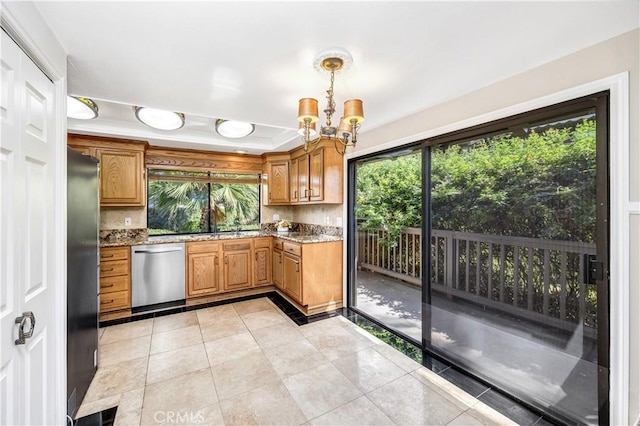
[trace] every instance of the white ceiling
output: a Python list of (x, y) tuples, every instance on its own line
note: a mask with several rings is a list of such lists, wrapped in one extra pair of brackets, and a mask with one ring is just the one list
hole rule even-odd
[[(330, 47), (341, 47), (350, 51), (355, 61), (350, 69), (336, 76), (336, 115), (340, 117), (344, 99), (362, 98), (366, 117), (361, 134), (390, 122), (620, 34), (639, 26), (639, 3), (634, 0), (621, 1), (469, 2), (275, 2), (215, 1), (71, 2), (46, 1), (34, 2), (69, 55), (68, 93), (95, 99), (100, 109), (100, 117), (90, 121), (68, 119), (70, 131), (147, 139), (153, 144), (230, 152), (241, 147), (252, 153), (289, 149), (301, 143), (295, 131), (298, 99), (304, 97), (318, 98), (321, 108), (329, 80), (313, 68), (313, 56)], [(155, 131), (136, 121), (131, 105), (147, 106), (186, 113), (186, 125), (178, 131)], [(256, 133), (238, 141), (216, 135), (213, 122), (217, 117), (257, 123)]]

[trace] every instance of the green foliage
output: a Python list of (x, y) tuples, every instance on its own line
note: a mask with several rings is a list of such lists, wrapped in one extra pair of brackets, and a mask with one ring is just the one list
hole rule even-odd
[(389, 241), (395, 241), (405, 227), (420, 227), (422, 215), (422, 194), (421, 161), (420, 152), (400, 157), (396, 159), (365, 163), (357, 169), (357, 185), (356, 216), (367, 220), (361, 224), (361, 228), (370, 230), (385, 229), (390, 233)]
[[(433, 148), (431, 156), (431, 190), (432, 228), (436, 229), (559, 240), (593, 242), (595, 237), (595, 148), (595, 120), (585, 120), (572, 128), (550, 129), (542, 133), (531, 132), (525, 138), (507, 134), (443, 148)], [(384, 228), (390, 232), (389, 241), (394, 241), (404, 227), (420, 227), (422, 218), (421, 173), (421, 158), (419, 152), (396, 159), (362, 163), (357, 170), (357, 186), (356, 215), (363, 221), (361, 228), (370, 230)]]
[[(259, 225), (259, 185), (244, 183), (210, 183), (194, 181), (177, 182), (168, 180), (154, 180), (149, 183), (149, 228), (157, 230), (159, 235), (161, 230), (168, 231), (163, 233), (186, 233), (209, 232), (209, 221), (213, 230), (214, 226), (219, 231), (228, 231), (235, 230), (239, 227), (244, 230), (257, 229)], [(182, 177), (202, 177), (203, 173), (197, 173), (173, 171), (162, 173), (170, 176), (174, 175)]]
[(391, 346), (397, 350), (421, 364), (423, 356), (420, 348), (388, 331), (376, 326), (370, 325), (370, 321), (357, 320), (356, 324), (363, 329)]

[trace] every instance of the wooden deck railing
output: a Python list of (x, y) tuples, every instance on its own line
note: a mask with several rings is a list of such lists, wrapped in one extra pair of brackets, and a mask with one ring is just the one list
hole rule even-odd
[[(431, 287), (433, 291), (475, 302), (520, 317), (554, 326), (571, 331), (579, 324), (584, 324), (586, 335), (595, 336), (596, 316), (596, 287), (584, 283), (584, 269), (585, 255), (595, 255), (595, 244), (436, 230), (432, 230), (431, 246), (432, 256)], [(389, 241), (387, 231), (360, 231), (358, 245), (358, 267), (383, 274), (418, 286), (422, 285), (421, 250), (421, 230), (417, 228), (406, 228), (396, 241)]]

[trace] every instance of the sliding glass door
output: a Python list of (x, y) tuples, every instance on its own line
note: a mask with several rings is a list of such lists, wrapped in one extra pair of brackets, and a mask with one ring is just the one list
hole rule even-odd
[(422, 334), (421, 238), (422, 216), (422, 164), (420, 147), (415, 147), (389, 153), (384, 153), (356, 161), (352, 166), (355, 184), (353, 191), (354, 199), (355, 251), (351, 297), (351, 305), (375, 320), (417, 342), (421, 342)]
[(608, 418), (608, 265), (607, 94), (600, 94), (422, 142), (422, 157), (413, 148), (357, 160), (351, 162), (356, 249), (352, 251), (351, 307), (422, 344), (425, 350), (434, 353), (500, 389), (564, 421), (597, 425), (599, 418)]

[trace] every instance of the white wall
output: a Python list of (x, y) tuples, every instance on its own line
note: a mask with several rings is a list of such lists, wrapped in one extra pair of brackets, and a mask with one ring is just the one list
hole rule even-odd
[[(354, 157), (386, 148), (422, 139), (426, 135), (433, 136), (438, 132), (452, 131), (456, 123), (470, 121), (477, 117), (625, 72), (629, 74), (629, 110), (630, 116), (629, 137), (629, 198), (631, 208), (629, 244), (628, 249), (631, 261), (627, 266), (630, 278), (629, 283), (629, 356), (630, 364), (629, 387), (629, 411), (627, 424), (635, 424), (640, 414), (640, 322), (640, 261), (640, 202), (640, 151), (638, 119), (640, 115), (640, 29), (632, 31), (520, 74), (371, 131), (363, 133), (359, 139), (357, 150), (348, 157)], [(624, 343), (615, 341), (611, 343), (622, 347)], [(620, 283), (612, 282), (612, 287)]]

